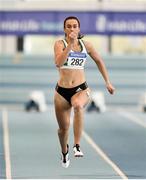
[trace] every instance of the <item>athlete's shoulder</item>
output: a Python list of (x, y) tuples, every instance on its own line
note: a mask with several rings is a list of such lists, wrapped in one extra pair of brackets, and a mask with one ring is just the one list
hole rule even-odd
[(62, 39), (58, 39), (60, 40), (56, 40), (54, 44), (54, 47), (56, 50), (62, 48), (60, 49), (64, 49), (64, 43)]
[(63, 40), (61, 39), (59, 39), (55, 41), (54, 45), (63, 45)]
[(82, 42), (83, 42), (85, 46), (93, 46), (91, 42), (86, 40), (82, 40)]
[(90, 41), (84, 40), (81, 41), (84, 43), (85, 47), (85, 49), (86, 47), (88, 54), (93, 47), (93, 45)]

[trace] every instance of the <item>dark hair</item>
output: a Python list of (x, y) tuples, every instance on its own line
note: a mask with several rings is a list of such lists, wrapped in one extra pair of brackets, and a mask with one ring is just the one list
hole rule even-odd
[[(64, 24), (64, 29), (65, 27), (66, 21), (71, 19), (75, 19), (78, 23), (78, 24), (80, 28), (80, 23), (79, 19), (75, 16), (70, 16), (66, 18), (65, 17)], [(80, 33), (78, 35), (78, 39), (80, 39), (84, 37), (84, 35)]]

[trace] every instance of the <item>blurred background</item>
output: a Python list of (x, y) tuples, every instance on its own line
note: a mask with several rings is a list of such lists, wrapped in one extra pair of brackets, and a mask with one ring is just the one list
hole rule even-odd
[(144, 101), (146, 89), (146, 0), (66, 0), (0, 0), (0, 106), (24, 108), (31, 92), (35, 91), (39, 91), (43, 92), (48, 105), (52, 105), (53, 103), (54, 88), (58, 79), (58, 73), (54, 63), (53, 50), (54, 42), (58, 39), (64, 38), (63, 31), (63, 22), (64, 18), (71, 15), (76, 16), (81, 20), (81, 32), (85, 35), (84, 39), (92, 42), (99, 53), (104, 60), (109, 72), (110, 78), (116, 89), (116, 94), (113, 96), (109, 95), (106, 90), (104, 82), (93, 61), (89, 57), (85, 68), (87, 81), (93, 91), (101, 91), (104, 95), (107, 106), (118, 107), (133, 107), (143, 110), (145, 102)]
[[(110, 163), (110, 158), (122, 170), (127, 177), (137, 179), (146, 178), (146, 163), (145, 159), (146, 155), (146, 124), (145, 120), (146, 110), (146, 0), (0, 0), (0, 168), (0, 178), (14, 179), (35, 178), (49, 178), (70, 179), (75, 178), (80, 179), (95, 178), (126, 179), (116, 169), (116, 165)], [(115, 95), (110, 95), (105, 87), (105, 83), (94, 62), (90, 57), (88, 57), (85, 68), (87, 82), (93, 93), (92, 100), (86, 109), (85, 118), (85, 129), (81, 143), (86, 156), (81, 160), (75, 160), (71, 151), (71, 167), (64, 171), (60, 165), (60, 147), (58, 144), (57, 129), (58, 127), (55, 116), (53, 103), (54, 91), (58, 78), (58, 69), (55, 67), (53, 47), (56, 40), (64, 38), (63, 27), (63, 20), (68, 16), (76, 16), (80, 19), (81, 27), (81, 32), (85, 35), (83, 39), (91, 42), (105, 62), (112, 83), (116, 89)], [(27, 113), (31, 108), (46, 113)], [(71, 149), (73, 145), (73, 130), (69, 141)], [(109, 160), (102, 156), (105, 154)], [(107, 113), (97, 113), (97, 110), (101, 112)], [(91, 110), (96, 110), (92, 114)]]

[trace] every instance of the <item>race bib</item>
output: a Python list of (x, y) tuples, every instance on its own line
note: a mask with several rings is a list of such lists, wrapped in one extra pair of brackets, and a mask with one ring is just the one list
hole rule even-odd
[(70, 52), (69, 56), (68, 57), (67, 62), (63, 65), (66, 65), (70, 67), (79, 68), (83, 68), (86, 60), (86, 53), (74, 52)]

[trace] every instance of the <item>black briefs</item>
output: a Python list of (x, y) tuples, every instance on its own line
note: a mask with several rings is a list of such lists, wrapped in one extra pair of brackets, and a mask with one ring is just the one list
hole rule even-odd
[(88, 88), (88, 86), (86, 82), (83, 83), (75, 87), (71, 88), (68, 88), (60, 87), (57, 83), (56, 87), (56, 91), (62, 96), (71, 104), (71, 99), (73, 95), (82, 90), (84, 90)]

